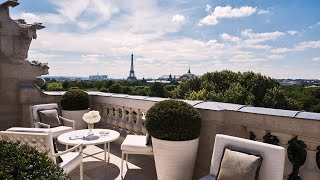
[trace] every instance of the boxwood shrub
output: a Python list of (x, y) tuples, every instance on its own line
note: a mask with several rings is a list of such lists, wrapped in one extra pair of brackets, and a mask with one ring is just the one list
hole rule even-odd
[(60, 102), (63, 110), (84, 110), (89, 108), (89, 95), (85, 92), (84, 91), (79, 89), (71, 88), (64, 94), (63, 95)]
[(190, 105), (182, 101), (172, 100), (166, 100), (157, 103), (148, 110), (146, 117), (146, 128), (148, 132), (152, 137), (163, 140), (176, 141), (181, 141), (192, 140), (198, 138), (200, 134), (201, 124), (201, 119), (200, 114), (197, 109)]
[(56, 165), (52, 160), (48, 158), (47, 153), (41, 153), (34, 148), (26, 145), (21, 145), (17, 143), (8, 142), (1, 140), (0, 143), (0, 179), (13, 180), (43, 180), (47, 179), (54, 180), (71, 180), (71, 177), (68, 175), (63, 173), (63, 169)]

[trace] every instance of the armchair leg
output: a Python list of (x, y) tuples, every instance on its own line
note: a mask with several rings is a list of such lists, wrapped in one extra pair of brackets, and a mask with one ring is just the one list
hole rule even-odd
[(80, 165), (80, 180), (83, 180), (83, 162), (81, 162)]
[(126, 166), (128, 162), (128, 154), (126, 154)]
[(123, 166), (124, 156), (124, 152), (122, 152), (122, 156), (121, 167), (121, 173), (120, 171), (121, 174), (121, 178), (123, 175)]

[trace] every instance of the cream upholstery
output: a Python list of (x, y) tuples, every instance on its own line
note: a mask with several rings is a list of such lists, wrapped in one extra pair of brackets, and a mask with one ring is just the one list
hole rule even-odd
[(285, 159), (285, 149), (282, 147), (268, 144), (254, 141), (246, 139), (235, 137), (219, 134), (217, 134), (215, 140), (214, 148), (212, 158), (210, 171), (210, 175), (203, 178), (200, 180), (207, 180), (213, 177), (215, 179), (220, 167), (220, 162), (222, 158), (224, 150), (226, 146), (237, 149), (249, 152), (257, 153), (262, 155), (263, 159), (262, 164), (259, 175), (259, 180), (282, 180), (283, 178), (284, 167)]
[[(30, 112), (31, 118), (33, 122), (35, 128), (50, 128), (50, 126), (46, 124), (40, 122), (40, 118), (38, 112), (39, 110), (58, 109), (58, 105), (56, 103), (53, 103), (49, 104), (45, 104), (35, 105), (30, 107)], [(55, 138), (62, 134), (66, 132), (72, 131), (74, 128), (74, 124), (75, 126), (74, 120), (67, 119), (60, 116), (59, 117), (60, 121), (65, 125), (51, 128), (52, 136)]]
[(153, 153), (152, 146), (148, 145), (146, 145), (146, 136), (142, 135), (127, 135), (121, 146), (122, 153), (121, 172), (121, 177), (123, 173), (123, 164), (125, 154), (126, 156), (126, 164), (128, 161), (128, 154), (138, 154), (153, 155)]
[(152, 152), (152, 146), (147, 146), (146, 143), (146, 136), (142, 135), (127, 135), (127, 136), (123, 142), (121, 146), (121, 150), (124, 151), (141, 152)]
[[(63, 169), (65, 173), (69, 173), (78, 166), (80, 166), (80, 179), (82, 180), (83, 178), (82, 145), (80, 144), (69, 149), (58, 153), (54, 153), (52, 133), (51, 134), (50, 129), (36, 128), (21, 128), (20, 127), (21, 132), (16, 131), (20, 128), (11, 128), (6, 131), (0, 131), (0, 139), (13, 142), (18, 142), (21, 144), (28, 145), (35, 148), (41, 152), (48, 152), (48, 157), (52, 159), (56, 163), (56, 157), (60, 156), (63, 161), (59, 166)], [(72, 152), (78, 149), (80, 150), (76, 152)]]

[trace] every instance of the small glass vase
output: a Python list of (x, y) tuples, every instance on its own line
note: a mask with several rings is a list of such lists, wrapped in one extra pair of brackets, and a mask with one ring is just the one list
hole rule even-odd
[(92, 130), (94, 127), (94, 123), (88, 123), (88, 127), (89, 131), (87, 135), (88, 136), (93, 136), (94, 134)]

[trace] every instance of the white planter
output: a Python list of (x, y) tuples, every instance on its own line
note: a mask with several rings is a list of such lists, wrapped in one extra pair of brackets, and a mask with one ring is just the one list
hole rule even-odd
[(154, 154), (156, 168), (157, 176), (158, 180), (191, 180), (193, 175), (195, 161), (199, 142), (199, 138), (193, 140), (185, 141), (168, 141), (157, 139), (152, 136), (152, 143)]
[(81, 129), (87, 129), (87, 124), (82, 118), (85, 113), (89, 112), (89, 109), (85, 110), (81, 110), (73, 111), (66, 110), (62, 110), (62, 117), (64, 117), (68, 119), (74, 120), (75, 122), (75, 128), (76, 130)]

